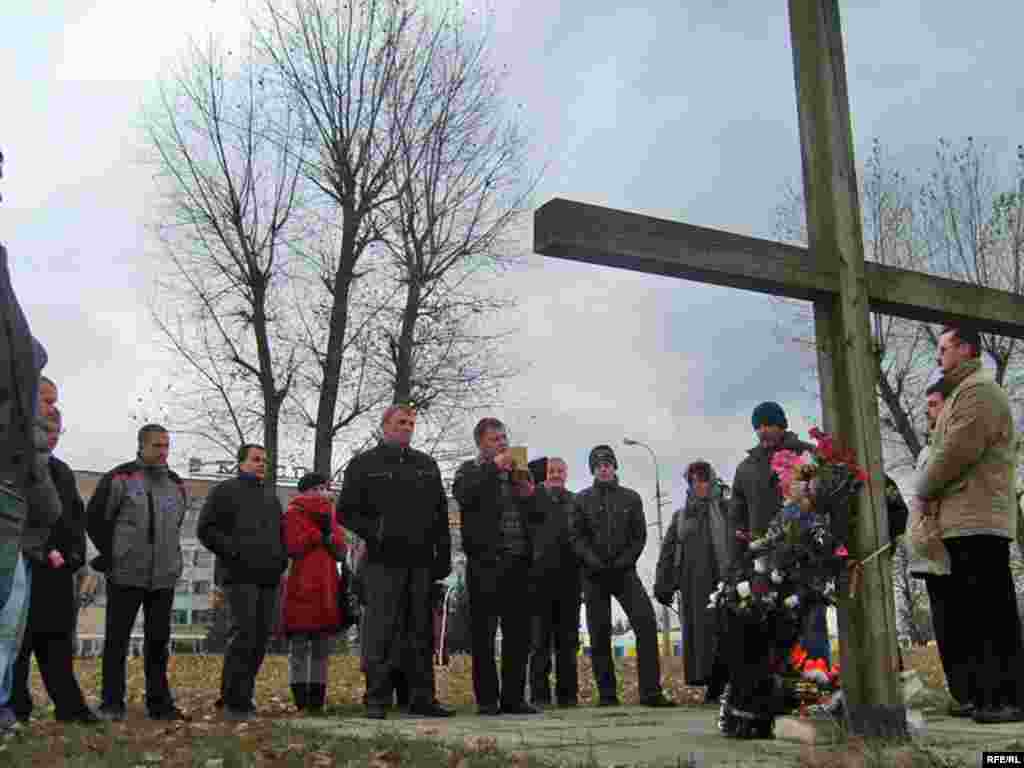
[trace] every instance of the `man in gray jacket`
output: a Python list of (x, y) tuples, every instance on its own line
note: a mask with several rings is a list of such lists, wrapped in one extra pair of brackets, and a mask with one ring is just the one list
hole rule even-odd
[(183, 720), (183, 714), (175, 707), (167, 676), (171, 614), (176, 583), (182, 571), (180, 529), (188, 503), (184, 482), (166, 466), (170, 443), (168, 431), (158, 424), (147, 424), (138, 431), (138, 458), (115, 468), (102, 477), (87, 507), (88, 533), (100, 554), (91, 562), (94, 569), (107, 575), (107, 603), (103, 658), (103, 685), (100, 715), (109, 720), (125, 719), (126, 662), (131, 632), (141, 605), (144, 613), (144, 663), (148, 717), (160, 720)]

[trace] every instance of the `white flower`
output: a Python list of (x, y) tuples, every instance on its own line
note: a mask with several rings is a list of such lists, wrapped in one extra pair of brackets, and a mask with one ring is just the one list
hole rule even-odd
[(741, 598), (746, 599), (751, 595), (751, 587), (749, 581), (744, 581), (737, 584), (736, 587), (737, 592)]
[(800, 601), (799, 595), (793, 594), (784, 599), (784, 604), (787, 608), (794, 609), (799, 605)]
[(767, 556), (762, 556), (754, 559), (754, 569), (756, 573), (767, 573), (769, 564)]
[(779, 593), (776, 591), (772, 591), (766, 594), (766, 598), (767, 596), (768, 601), (774, 604), (778, 601)]
[(823, 596), (828, 597), (835, 593), (836, 589), (834, 580), (827, 581), (823, 590)]
[(773, 584), (781, 584), (784, 578), (782, 573), (777, 569), (773, 569), (770, 578)]

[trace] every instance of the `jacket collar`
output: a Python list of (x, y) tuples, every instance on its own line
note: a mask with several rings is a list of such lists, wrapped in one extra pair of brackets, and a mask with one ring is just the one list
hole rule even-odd
[(263, 486), (263, 481), (253, 474), (239, 471), (238, 475), (238, 479), (247, 485), (256, 486)]
[(770, 451), (765, 449), (760, 443), (749, 450), (748, 454), (753, 457), (759, 459), (770, 459), (773, 454), (779, 450), (790, 450), (798, 453), (802, 453), (814, 447), (801, 441), (797, 435), (791, 431), (786, 431), (783, 435), (782, 440), (777, 448)]
[(410, 446), (403, 446), (396, 443), (392, 443), (381, 441), (378, 445), (378, 450), (386, 457), (390, 458), (394, 457), (407, 456), (410, 450)]
[(982, 368), (982, 364), (980, 358), (972, 358), (961, 362), (954, 370), (945, 375), (946, 380), (950, 382), (953, 387), (957, 387), (967, 378), (973, 374), (978, 373)]
[(593, 483), (593, 487), (598, 490), (615, 489), (619, 487), (619, 481), (616, 474), (611, 480), (606, 482), (598, 480), (595, 476)]

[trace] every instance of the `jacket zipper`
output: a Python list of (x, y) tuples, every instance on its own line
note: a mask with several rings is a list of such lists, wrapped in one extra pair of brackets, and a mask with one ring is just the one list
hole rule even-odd
[(147, 500), (149, 515), (149, 542), (151, 550), (151, 568), (150, 581), (151, 585), (155, 583), (156, 561), (155, 530), (155, 517), (154, 513), (155, 509), (152, 490), (147, 490)]

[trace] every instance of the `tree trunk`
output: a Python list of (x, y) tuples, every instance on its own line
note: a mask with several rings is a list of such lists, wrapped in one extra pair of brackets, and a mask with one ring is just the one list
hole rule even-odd
[(880, 371), (879, 380), (879, 393), (892, 419), (893, 427), (901, 437), (906, 447), (913, 457), (915, 464), (922, 449), (920, 438), (903, 406), (897, 393), (884, 373)]
[(335, 434), (335, 412), (337, 403), (343, 352), (346, 338), (350, 292), (354, 276), (355, 262), (359, 255), (356, 251), (356, 239), (358, 228), (354, 206), (348, 205), (344, 207), (344, 224), (339, 265), (335, 276), (329, 333), (325, 358), (323, 365), (323, 379), (318, 406), (314, 448), (314, 471), (332, 478), (333, 441)]
[(419, 281), (414, 277), (410, 277), (408, 285), (407, 298), (402, 317), (402, 324), (395, 357), (395, 377), (393, 398), (392, 403), (397, 404), (410, 402), (412, 393), (412, 381), (414, 373), (413, 351), (414, 343), (414, 332), (420, 309), (420, 301), (422, 289)]

